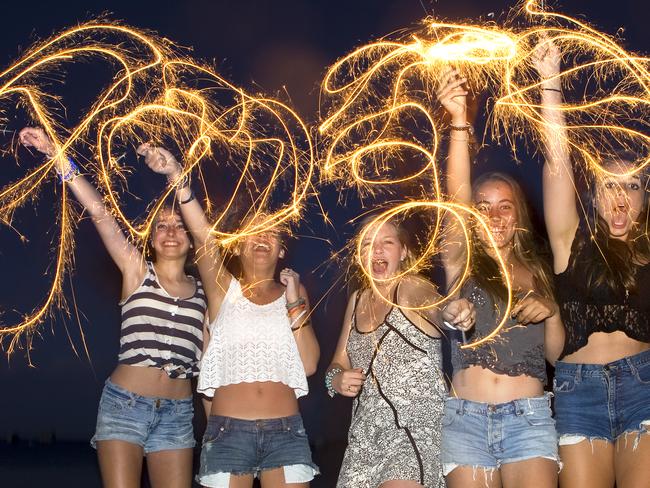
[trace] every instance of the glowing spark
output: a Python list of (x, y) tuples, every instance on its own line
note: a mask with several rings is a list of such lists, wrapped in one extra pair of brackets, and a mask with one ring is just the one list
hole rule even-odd
[[(326, 150), (322, 163), (323, 177), (357, 189), (362, 193), (384, 191), (393, 196), (403, 194), (403, 183), (419, 182), (422, 189), (430, 189), (429, 193), (408, 197), (375, 219), (376, 225), (401, 212), (434, 209), (434, 216), (428, 243), (414, 266), (397, 277), (424, 269), (438, 251), (442, 216), (460, 223), (469, 249), (470, 234), (463, 220), (470, 218), (486, 229), (480, 216), (471, 208), (446, 201), (441, 192), (437, 169), (441, 122), (434, 113), (434, 89), (451, 66), (463, 74), (471, 91), (487, 91), (496, 102), (488, 124), (488, 133), (497, 138), (505, 136), (515, 149), (515, 138), (521, 137), (541, 147), (548, 122), (541, 115), (540, 80), (532, 61), (538, 43), (552, 42), (560, 48), (567, 67), (557, 75), (565, 87), (570, 88), (586, 78), (578, 91), (566, 90), (566, 101), (559, 109), (565, 113), (567, 121), (566, 143), (587, 171), (597, 176), (633, 174), (643, 170), (650, 162), (647, 112), (650, 101), (650, 80), (647, 69), (649, 58), (629, 54), (610, 37), (570, 17), (538, 9), (535, 1), (531, 0), (502, 27), (465, 25), (427, 20), (423, 26), (402, 39), (373, 42), (355, 50), (331, 66), (322, 82), (321, 91), (323, 119), (318, 129), (325, 140)], [(634, 149), (640, 156), (633, 169), (618, 170), (603, 166), (601, 161), (612, 158), (618, 148)], [(474, 347), (494, 338), (506, 321), (512, 304), (512, 289), (506, 265), (499, 259), (500, 270), (509, 294), (507, 306), (497, 327), (490, 335), (463, 347)], [(362, 259), (361, 248), (358, 243), (357, 259), (368, 279), (370, 257)], [(464, 271), (452, 294), (468, 276), (472, 256), (468, 256)], [(438, 306), (447, 297), (427, 306)]]
[[(311, 184), (313, 169), (313, 148), (308, 129), (290, 107), (276, 100), (251, 95), (228, 82), (214, 70), (182, 55), (171, 43), (129, 27), (107, 23), (88, 23), (68, 30), (32, 48), (26, 55), (0, 74), (0, 103), (10, 101), (26, 107), (35, 124), (43, 127), (56, 146), (56, 155), (30, 171), (21, 179), (0, 188), (0, 220), (9, 226), (15, 210), (37, 195), (44, 183), (55, 181), (53, 170), (58, 159), (70, 155), (77, 160), (86, 153), (86, 172), (92, 173), (105, 198), (106, 206), (138, 245), (144, 246), (156, 213), (175, 189), (168, 187), (152, 206), (143, 222), (136, 226), (123, 212), (119, 187), (126, 187), (129, 170), (121, 165), (127, 154), (124, 148), (150, 140), (158, 141), (183, 156), (183, 173), (201, 180), (215, 146), (227, 156), (214, 163), (223, 175), (237, 174), (232, 192), (227, 197), (222, 211), (213, 214), (212, 232), (219, 245), (228, 245), (242, 238), (297, 221)], [(91, 108), (74, 128), (66, 129), (58, 119), (46, 90), (51, 78), (64, 64), (98, 59), (117, 68), (112, 83), (96, 99)], [(65, 183), (60, 190), (59, 231), (51, 285), (45, 299), (17, 324), (0, 326), (0, 339), (9, 338), (7, 353), (11, 355), (24, 337), (28, 351), (36, 328), (54, 309), (66, 307), (62, 291), (62, 279), (71, 268), (76, 220)], [(248, 197), (240, 226), (227, 230), (225, 222), (243, 196)], [(206, 193), (206, 207), (211, 210), (215, 205)], [(95, 148), (94, 154), (87, 154), (89, 146)], [(226, 169), (226, 165), (234, 166), (234, 171)]]

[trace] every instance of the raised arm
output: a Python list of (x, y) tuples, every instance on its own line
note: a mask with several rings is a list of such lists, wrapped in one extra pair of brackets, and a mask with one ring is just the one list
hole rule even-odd
[(177, 184), (176, 196), (184, 223), (192, 235), (196, 251), (197, 263), (208, 302), (209, 316), (211, 322), (215, 319), (222, 301), (229, 286), (232, 275), (227, 271), (217, 244), (211, 233), (211, 227), (202, 207), (195, 197), (189, 184), (189, 180), (181, 181), (182, 169), (180, 164), (168, 150), (147, 143), (137, 147), (138, 154), (144, 156), (145, 162), (152, 171), (166, 176), (170, 184)]
[(138, 287), (144, 276), (146, 268), (142, 255), (135, 246), (131, 244), (124, 234), (111, 212), (106, 208), (102, 197), (96, 189), (84, 176), (79, 173), (67, 157), (62, 154), (58, 154), (55, 146), (42, 128), (34, 128), (28, 127), (21, 130), (19, 134), (19, 141), (27, 147), (31, 147), (51, 158), (57, 158), (57, 171), (64, 182), (89, 214), (108, 252), (122, 273), (123, 279), (123, 285), (122, 296), (128, 296)]
[[(451, 117), (451, 131), (449, 143), (446, 180), (448, 198), (453, 202), (470, 206), (472, 201), (469, 141), (470, 143), (470, 126), (467, 120), (467, 107), (466, 98), (468, 93), (464, 86), (466, 79), (460, 76), (457, 70), (451, 70), (444, 78), (440, 87), (437, 92), (437, 98)], [(456, 280), (464, 266), (466, 247), (464, 235), (458, 223), (452, 216), (448, 216), (445, 234), (444, 251), (441, 255), (446, 273), (448, 286)]]
[(536, 49), (533, 60), (541, 78), (541, 93), (543, 126), (542, 135), (544, 144), (545, 160), (543, 176), (544, 217), (554, 260), (554, 270), (557, 274), (567, 269), (572, 244), (579, 223), (574, 176), (570, 157), (564, 113), (559, 108), (562, 103), (561, 85), (559, 76), (561, 56), (558, 47), (549, 40), (542, 39)]

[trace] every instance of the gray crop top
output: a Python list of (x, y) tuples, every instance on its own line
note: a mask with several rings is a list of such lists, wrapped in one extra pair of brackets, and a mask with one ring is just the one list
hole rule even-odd
[[(545, 385), (547, 381), (544, 348), (544, 322), (536, 323), (525, 326), (519, 325), (514, 319), (509, 319), (504, 325), (500, 332), (493, 340), (473, 348), (461, 349), (462, 342), (452, 338), (451, 346), (452, 363), (454, 372), (476, 365), (490, 370), (496, 373), (512, 376), (527, 375), (538, 379)], [(473, 342), (490, 334), (499, 322), (505, 309), (505, 304), (500, 302), (495, 304), (488, 293), (479, 287), (474, 280), (470, 279), (461, 288), (461, 297), (466, 298), (475, 305), (476, 313), (476, 326), (466, 333), (467, 342)]]

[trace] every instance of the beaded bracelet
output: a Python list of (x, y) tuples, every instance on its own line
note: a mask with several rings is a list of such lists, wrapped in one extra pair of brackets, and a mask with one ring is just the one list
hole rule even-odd
[(306, 302), (304, 297), (299, 297), (296, 301), (292, 302), (288, 302), (286, 305), (287, 310), (289, 310), (295, 307), (300, 305), (304, 305)]
[(337, 367), (331, 369), (326, 373), (325, 378), (325, 385), (328, 391), (328, 395), (332, 398), (337, 395), (337, 393), (332, 384), (333, 379), (337, 374), (342, 373), (342, 369)]
[(68, 155), (67, 159), (69, 164), (69, 169), (64, 173), (57, 171), (59, 175), (62, 184), (65, 182), (71, 181), (79, 175), (79, 171), (78, 167)]

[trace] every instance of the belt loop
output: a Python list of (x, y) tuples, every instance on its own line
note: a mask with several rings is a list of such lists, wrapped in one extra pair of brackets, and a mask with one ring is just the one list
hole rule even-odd
[(290, 431), (291, 429), (290, 424), (287, 417), (281, 417), (282, 429), (284, 431)]
[(575, 373), (575, 381), (578, 383), (580, 383), (582, 378), (582, 364), (577, 364), (576, 370)]
[(224, 417), (223, 426), (224, 430), (228, 430), (230, 425), (231, 417), (226, 417), (228, 416)]

